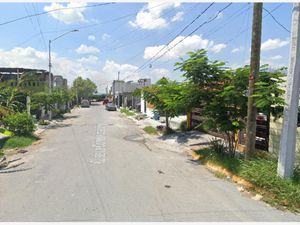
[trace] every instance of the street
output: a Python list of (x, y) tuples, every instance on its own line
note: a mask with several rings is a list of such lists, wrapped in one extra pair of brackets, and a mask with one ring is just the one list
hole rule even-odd
[(23, 155), (25, 163), (17, 168), (25, 171), (0, 174), (1, 187), (0, 192), (0, 221), (7, 221), (278, 221), (300, 221), (300, 216), (274, 209), (262, 202), (254, 200), (237, 190), (237, 186), (230, 182), (216, 177), (201, 165), (189, 161), (186, 155), (146, 146), (141, 130), (130, 120), (118, 112), (107, 112), (103, 105), (96, 104), (88, 108), (75, 109), (61, 125), (46, 131), (43, 135), (41, 143), (31, 146), (29, 152)]

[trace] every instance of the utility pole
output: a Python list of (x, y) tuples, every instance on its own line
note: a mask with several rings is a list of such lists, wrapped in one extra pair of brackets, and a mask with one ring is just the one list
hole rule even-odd
[(119, 79), (120, 77), (120, 71), (118, 71), (118, 83), (117, 81), (118, 85), (118, 98), (117, 96), (118, 100), (117, 103), (117, 107), (120, 108), (120, 89), (119, 91), (120, 87)]
[[(51, 62), (51, 40), (49, 40), (49, 77), (48, 75), (49, 80), (48, 78), (49, 84), (49, 95), (51, 95), (52, 91), (52, 86), (51, 71), (51, 65), (52, 67)], [(52, 120), (52, 113), (49, 107), (48, 108), (49, 120)]]
[(263, 3), (254, 3), (253, 12), (252, 36), (251, 51), (250, 72), (249, 79), (248, 102), (247, 114), (246, 137), (246, 141), (245, 160), (249, 159), (255, 150), (256, 134), (256, 120), (257, 110), (255, 106), (253, 96), (255, 88), (255, 83), (259, 77), (260, 59), (261, 40), (262, 20), (262, 15)]
[(295, 154), (296, 144), (297, 122), (299, 99), (300, 77), (300, 47), (299, 43), (300, 39), (300, 3), (294, 3), (293, 7), (292, 18), (291, 40), (290, 53), (288, 72), (287, 79), (287, 83), (285, 95), (285, 102), (286, 104), (284, 108), (283, 124), (280, 143), (280, 148), (277, 171), (279, 176), (289, 178), (293, 176), (294, 168)]
[(75, 80), (76, 84), (76, 101), (77, 107), (79, 105), (78, 94), (78, 82), (77, 84), (78, 80), (77, 79)]

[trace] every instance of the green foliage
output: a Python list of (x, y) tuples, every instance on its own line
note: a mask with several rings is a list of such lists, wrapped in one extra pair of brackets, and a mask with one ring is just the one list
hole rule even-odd
[(181, 132), (185, 132), (188, 131), (187, 125), (187, 121), (185, 120), (181, 122), (179, 128), (179, 129)]
[(154, 135), (158, 134), (157, 130), (153, 127), (151, 126), (145, 126), (147, 127), (143, 128), (144, 131), (149, 134)]
[(33, 120), (27, 113), (14, 113), (16, 114), (11, 114), (6, 117), (5, 117), (3, 121), (6, 128), (11, 131), (17, 135), (30, 135), (34, 131), (35, 127)]
[(25, 109), (26, 96), (16, 88), (14, 87), (4, 87), (4, 88), (0, 90), (0, 106), (2, 109), (1, 111), (3, 112), (4, 116), (8, 113), (17, 112), (21, 111)]
[(122, 108), (121, 107), (120, 112), (123, 113), (128, 116), (134, 116), (135, 114), (135, 113), (131, 111), (126, 108)]
[(145, 100), (150, 103), (154, 105), (156, 110), (162, 114), (166, 116), (166, 125), (169, 130), (169, 118), (175, 117), (184, 112), (187, 112), (188, 108), (187, 104), (188, 104), (187, 98), (185, 93), (188, 87), (186, 83), (180, 83), (175, 81), (171, 81), (164, 77), (158, 81), (154, 84), (144, 88), (141, 91)]
[(259, 81), (255, 85), (255, 92), (254, 97), (256, 106), (259, 110), (267, 115), (271, 113), (276, 119), (282, 116), (283, 112), (284, 100), (283, 96), (285, 91), (282, 89), (280, 87), (284, 81), (283, 77), (287, 76), (283, 72), (284, 68), (271, 72), (267, 71), (267, 65), (263, 65), (260, 72), (259, 76)]
[(13, 134), (14, 133), (4, 128), (0, 127), (0, 133), (1, 133), (8, 136), (12, 136)]
[(7, 140), (4, 141), (2, 149), (4, 150), (7, 149), (20, 148), (25, 147), (30, 145), (39, 138), (35, 137), (36, 136), (13, 136)]
[(207, 149), (205, 150), (199, 150), (197, 153), (201, 155), (204, 161), (208, 161), (222, 167), (252, 183), (258, 187), (263, 189), (263, 200), (274, 206), (281, 208), (285, 207), (291, 210), (291, 211), (300, 212), (300, 172), (299, 168), (295, 168), (295, 174), (293, 179), (283, 179), (277, 176), (277, 162), (276, 158), (270, 156), (264, 157), (255, 157), (251, 160), (244, 161), (244, 160), (229, 157), (228, 155), (221, 154), (217, 151), (213, 149)]
[(188, 57), (189, 58), (185, 60), (181, 58), (181, 62), (179, 62), (175, 63), (175, 70), (179, 70), (183, 72), (183, 76), (189, 81), (200, 86), (206, 86), (208, 85), (212, 87), (213, 86), (218, 82), (224, 71), (222, 68), (224, 67), (225, 63), (217, 61), (210, 61), (207, 56), (206, 54), (207, 52), (203, 49), (193, 52), (189, 52), (187, 53)]
[[(228, 154), (234, 158), (236, 146), (236, 134), (245, 127), (247, 112), (247, 100), (248, 80), (251, 68), (247, 66), (234, 70), (224, 69), (224, 62), (214, 61), (210, 61), (206, 55), (206, 50), (199, 50), (194, 52), (187, 52), (188, 58), (175, 64), (177, 70), (184, 72), (183, 76), (188, 81), (185, 85), (187, 88), (181, 96), (184, 101), (181, 102), (180, 107), (184, 106), (188, 109), (194, 108), (202, 108), (203, 123), (199, 126), (222, 133), (228, 144)], [(282, 107), (284, 103), (282, 96), (283, 92), (280, 88), (280, 85), (283, 81), (283, 74), (282, 70), (272, 72), (266, 71), (267, 66), (262, 66), (260, 72), (260, 77), (256, 84), (255, 94), (253, 95), (255, 99), (255, 104), (259, 111), (264, 113), (269, 116), (271, 112), (279, 116), (282, 111)], [(172, 101), (176, 104), (178, 102)]]
[(81, 78), (83, 77), (77, 77), (73, 82), (72, 91), (73, 93), (73, 97), (75, 97), (77, 92), (79, 99), (92, 99), (94, 95), (94, 94), (97, 90), (97, 87), (95, 83), (88, 78), (86, 79)]

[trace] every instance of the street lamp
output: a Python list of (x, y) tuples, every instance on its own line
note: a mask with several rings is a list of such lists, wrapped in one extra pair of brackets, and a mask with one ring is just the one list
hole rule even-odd
[(56, 40), (72, 32), (77, 32), (80, 30), (75, 29), (70, 31), (69, 31), (51, 40), (49, 40), (49, 93), (51, 93), (52, 89), (51, 73), (51, 65), (52, 67), (51, 60), (51, 43)]
[[(72, 32), (77, 32), (80, 30), (75, 29), (70, 31), (69, 31), (51, 40), (49, 40), (49, 77), (48, 75), (49, 79), (49, 93), (50, 95), (52, 91), (52, 87), (51, 72), (51, 65), (52, 67), (51, 60), (51, 43), (56, 40)], [(51, 117), (51, 112), (49, 109), (49, 118), (51, 121), (52, 117), (51, 119), (52, 115)]]

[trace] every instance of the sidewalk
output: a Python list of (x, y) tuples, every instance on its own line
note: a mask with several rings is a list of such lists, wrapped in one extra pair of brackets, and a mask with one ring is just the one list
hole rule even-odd
[[(177, 132), (172, 134), (166, 135), (150, 135), (143, 131), (146, 142), (145, 144), (151, 149), (153, 146), (159, 149), (161, 149), (179, 153), (188, 153), (192, 150), (200, 149), (207, 146), (214, 137), (214, 136), (194, 130), (195, 131), (181, 132)], [(151, 126), (155, 127), (159, 125), (165, 125), (165, 123), (161, 123), (161, 121), (157, 121), (150, 118), (147, 118), (142, 120), (138, 120), (133, 117), (127, 117), (136, 123), (138, 127), (142, 129), (147, 126)], [(175, 123), (180, 124), (182, 118), (176, 118)]]

